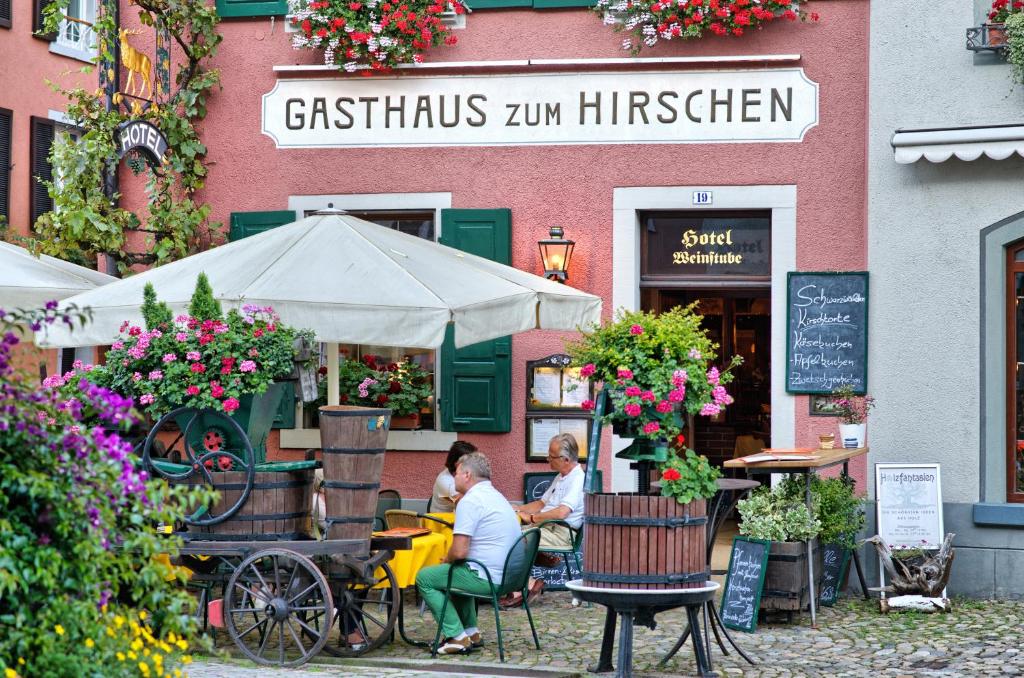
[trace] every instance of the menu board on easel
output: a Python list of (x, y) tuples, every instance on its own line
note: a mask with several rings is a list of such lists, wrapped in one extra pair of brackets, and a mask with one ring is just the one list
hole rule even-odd
[(549, 442), (553, 436), (565, 433), (573, 434), (578, 444), (582, 460), (588, 451), (588, 437), (590, 425), (590, 413), (582, 407), (583, 403), (594, 398), (593, 387), (589, 380), (580, 376), (579, 368), (571, 367), (571, 357), (564, 354), (555, 354), (536, 361), (527, 361), (526, 454), (527, 461), (538, 462), (546, 460)]

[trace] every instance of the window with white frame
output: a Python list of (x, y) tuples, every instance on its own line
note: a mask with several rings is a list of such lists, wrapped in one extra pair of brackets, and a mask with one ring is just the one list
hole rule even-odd
[(87, 61), (92, 59), (96, 54), (95, 33), (92, 26), (96, 19), (97, 5), (98, 0), (70, 0), (64, 12), (66, 18), (61, 22), (55, 38), (50, 47), (51, 51), (74, 58)]
[[(450, 207), (451, 199), (449, 193), (430, 193), (426, 194), (385, 194), (291, 197), (288, 208), (294, 209), (298, 216), (307, 217), (319, 210), (327, 208), (343, 209), (349, 215), (431, 241), (437, 241), (439, 234), (440, 210)], [(433, 382), (433, 393), (437, 395), (439, 384), (439, 352), (433, 349), (347, 344), (340, 344), (339, 349), (342, 360), (362, 360), (371, 355), (389, 363), (415, 363), (429, 375)], [(435, 430), (441, 428), (434, 396), (420, 412), (422, 429)]]

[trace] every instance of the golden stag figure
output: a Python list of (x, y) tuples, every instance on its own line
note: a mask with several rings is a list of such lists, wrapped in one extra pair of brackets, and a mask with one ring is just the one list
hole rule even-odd
[[(151, 61), (147, 55), (137, 50), (128, 43), (127, 35), (138, 35), (140, 31), (134, 30), (120, 29), (119, 33), (122, 64), (129, 72), (124, 91), (135, 96), (143, 96), (148, 85), (150, 98), (153, 94), (153, 87), (151, 77), (152, 66)], [(137, 94), (132, 87), (134, 74), (140, 75), (141, 84)]]

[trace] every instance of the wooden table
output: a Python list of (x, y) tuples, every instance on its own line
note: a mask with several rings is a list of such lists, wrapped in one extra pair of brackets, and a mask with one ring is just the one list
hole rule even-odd
[[(809, 511), (812, 507), (811, 488), (811, 474), (823, 469), (842, 464), (842, 473), (844, 477), (849, 477), (848, 466), (850, 460), (868, 454), (868, 447), (860, 448), (842, 448), (829, 450), (819, 449), (807, 452), (808, 455), (815, 455), (816, 459), (766, 461), (750, 464), (745, 463), (741, 458), (729, 460), (724, 463), (725, 468), (743, 469), (748, 477), (757, 474), (786, 473), (802, 473), (805, 477), (805, 498)], [(807, 550), (810, 608), (812, 627), (816, 627), (816, 593), (814, 583), (813, 560), (810, 540), (807, 541)], [(864, 588), (863, 577), (856, 551), (854, 549), (854, 560)], [(770, 450), (766, 449), (761, 454), (771, 454)]]

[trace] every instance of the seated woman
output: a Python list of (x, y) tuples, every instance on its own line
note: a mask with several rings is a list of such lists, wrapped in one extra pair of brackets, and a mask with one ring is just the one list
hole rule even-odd
[(447, 456), (444, 467), (435, 480), (430, 508), (431, 512), (455, 512), (455, 503), (459, 495), (455, 487), (454, 473), (459, 459), (463, 456), (477, 451), (476, 446), (471, 443), (463, 441), (457, 441), (452, 444)]

